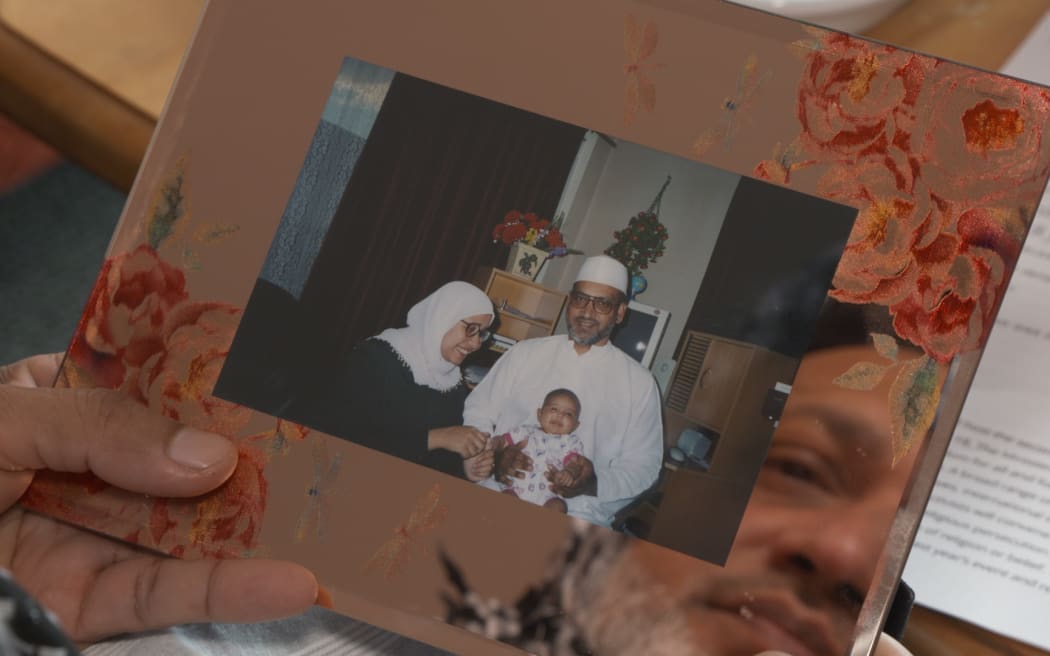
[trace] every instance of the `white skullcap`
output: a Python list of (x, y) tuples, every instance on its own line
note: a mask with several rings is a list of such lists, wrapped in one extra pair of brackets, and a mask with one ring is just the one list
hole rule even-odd
[(583, 281), (606, 285), (614, 288), (627, 295), (629, 278), (627, 268), (617, 260), (607, 255), (598, 255), (587, 258), (582, 265), (576, 277), (575, 282)]

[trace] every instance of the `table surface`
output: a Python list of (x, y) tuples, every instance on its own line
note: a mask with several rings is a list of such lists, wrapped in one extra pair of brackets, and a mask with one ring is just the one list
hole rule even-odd
[[(0, 110), (60, 149), (66, 155), (121, 188), (129, 189), (205, 0), (34, 0), (0, 0)], [(865, 34), (873, 39), (987, 69), (997, 70), (1045, 12), (1050, 11), (1050, 0), (913, 0)], [(915, 608), (903, 642), (918, 656), (1038, 655), (1047, 653), (924, 608)]]

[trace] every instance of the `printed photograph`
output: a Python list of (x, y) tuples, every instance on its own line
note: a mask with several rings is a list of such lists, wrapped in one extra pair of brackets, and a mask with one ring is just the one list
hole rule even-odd
[(827, 291), (858, 212), (852, 208), (669, 154), (347, 57), (336, 79), (214, 391), (216, 396), (474, 484), (478, 494), (496, 494), (658, 544), (716, 563), (725, 563), (802, 359), (813, 347), (819, 320), (828, 315)]

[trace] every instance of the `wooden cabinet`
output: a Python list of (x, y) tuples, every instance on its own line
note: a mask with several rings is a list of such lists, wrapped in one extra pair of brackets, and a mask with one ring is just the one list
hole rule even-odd
[(486, 267), (479, 270), (474, 282), (492, 299), (498, 311), (499, 321), (495, 334), (512, 341), (553, 334), (567, 299), (566, 293), (539, 284), (496, 268)]
[(667, 446), (673, 446), (685, 428), (698, 429), (713, 439), (706, 470), (688, 465), (665, 467), (660, 496), (647, 539), (714, 562), (722, 562), (727, 555), (752, 486), (766, 454), (775, 423), (763, 411), (764, 402), (776, 383), (792, 383), (799, 360), (751, 344), (696, 331), (688, 331), (676, 358), (678, 363), (669, 383), (665, 405), (665, 431)]
[[(691, 387), (683, 415), (720, 434), (730, 417), (737, 393), (748, 370), (748, 366), (754, 354), (754, 346), (721, 340), (699, 337), (691, 340), (687, 353), (694, 358), (699, 351), (701, 357), (696, 378)], [(678, 383), (688, 385), (691, 379), (684, 375), (678, 377)]]
[[(723, 459), (730, 464), (737, 459), (721, 456), (722, 436), (761, 430), (767, 434), (773, 425), (760, 411), (768, 393), (777, 382), (790, 383), (798, 364), (797, 360), (755, 345), (695, 331), (688, 331), (678, 354), (678, 363), (669, 383), (665, 407), (666, 431), (668, 446), (673, 445), (684, 428), (696, 428), (716, 439), (710, 458), (710, 470), (717, 472)], [(734, 452), (740, 449), (729, 447)]]

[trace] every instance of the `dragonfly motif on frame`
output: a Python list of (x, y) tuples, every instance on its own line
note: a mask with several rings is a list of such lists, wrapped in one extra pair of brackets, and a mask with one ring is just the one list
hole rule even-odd
[(624, 44), (627, 62), (624, 66), (624, 72), (627, 76), (626, 81), (624, 108), (624, 124), (629, 126), (634, 120), (639, 110), (650, 112), (654, 111), (656, 103), (656, 85), (645, 72), (661, 68), (662, 64), (648, 61), (658, 45), (658, 33), (654, 21), (647, 21), (643, 26), (634, 15), (626, 15), (624, 25)]
[(317, 435), (312, 444), (313, 462), (313, 478), (310, 485), (305, 492), (307, 499), (296, 526), (295, 542), (303, 542), (309, 534), (314, 534), (319, 539), (323, 539), (326, 527), (324, 519), (328, 514), (329, 490), (338, 478), (342, 462), (343, 453), (338, 453), (330, 459), (325, 438)]
[[(365, 564), (365, 571), (381, 571), (385, 579), (389, 579), (400, 572), (410, 557), (411, 547), (418, 542), (422, 535), (436, 528), (445, 518), (449, 508), (440, 502), (440, 485), (436, 482), (423, 496), (419, 498), (407, 520), (394, 529), (394, 535), (381, 545)], [(427, 551), (427, 546), (422, 544), (423, 551)]]
[(746, 60), (737, 78), (733, 95), (723, 100), (720, 119), (717, 127), (707, 129), (696, 138), (693, 148), (695, 153), (699, 155), (707, 151), (714, 143), (721, 141), (726, 148), (730, 147), (733, 139), (743, 119), (753, 104), (757, 91), (771, 78), (771, 71), (759, 72), (758, 67), (758, 57), (752, 53)]
[(277, 423), (272, 431), (267, 433), (265, 437), (269, 440), (269, 452), (271, 456), (282, 455), (286, 454), (292, 442), (301, 442), (311, 433), (311, 429), (299, 424), (282, 419), (278, 419)]

